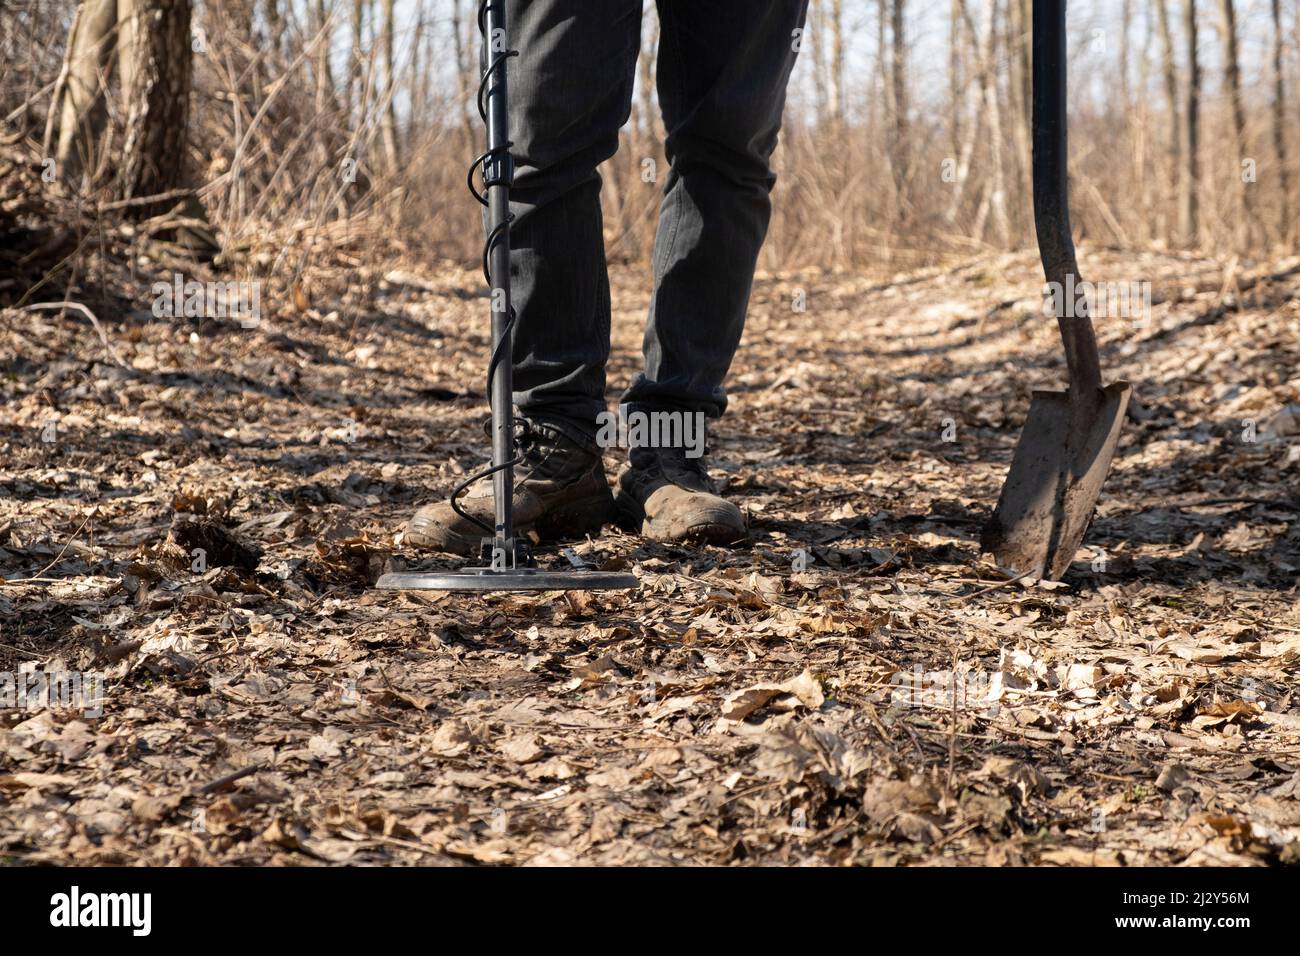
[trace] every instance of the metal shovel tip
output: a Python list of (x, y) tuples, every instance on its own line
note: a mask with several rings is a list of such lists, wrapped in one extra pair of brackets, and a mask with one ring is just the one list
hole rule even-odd
[(981, 538), (982, 550), (993, 554), (999, 566), (1017, 575), (1058, 581), (1074, 560), (1090, 522), (1117, 445), (1131, 391), (1129, 382), (1117, 382), (1105, 388), (1099, 409), (1075, 442), (1071, 438), (1070, 404), (1068, 392), (1036, 391), (995, 512), (984, 528)]
[(380, 577), (375, 586), (380, 589), (400, 590), (457, 591), (494, 592), (596, 590), (619, 590), (639, 588), (639, 581), (635, 574), (586, 570), (554, 571), (530, 568), (495, 570), (488, 568), (467, 568), (456, 571), (388, 573)]

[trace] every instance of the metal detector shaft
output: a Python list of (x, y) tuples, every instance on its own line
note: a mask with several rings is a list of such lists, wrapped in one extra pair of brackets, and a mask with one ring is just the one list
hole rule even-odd
[[(514, 458), (513, 395), (513, 332), (511, 317), (509, 205), (513, 166), (509, 151), (507, 60), (503, 58), (490, 75), (486, 92), (488, 164), (485, 174), (488, 202), (488, 231), (495, 237), (489, 251), (492, 350), (490, 407), (494, 500), (494, 537), (498, 543), (510, 542), (514, 535), (511, 504), (513, 497), (513, 468), (503, 466)], [(491, 64), (496, 39), (507, 37), (504, 0), (491, 0), (486, 7), (485, 59)]]

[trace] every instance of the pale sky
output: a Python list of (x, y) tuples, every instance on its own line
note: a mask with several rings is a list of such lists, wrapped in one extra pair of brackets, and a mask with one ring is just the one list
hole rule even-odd
[[(1101, 81), (1111, 79), (1118, 65), (1120, 11), (1122, 0), (1073, 0), (1069, 8), (1072, 42), (1072, 79), (1076, 101), (1101, 94)], [(908, 25), (914, 103), (924, 103), (946, 94), (947, 47), (950, 17), (950, 0), (909, 0)], [(871, 94), (871, 79), (875, 55), (877, 0), (844, 0), (847, 28), (846, 72), (850, 111), (863, 108)], [(1237, 0), (1243, 70), (1248, 89), (1267, 66), (1271, 36), (1269, 0)], [(399, 62), (409, 56), (409, 43), (417, 12), (423, 8), (441, 48), (439, 57), (449, 89), (453, 64), (449, 27), (453, 0), (398, 0)], [(1148, 18), (1154, 22), (1155, 12), (1150, 0), (1132, 0), (1130, 59), (1135, 87), (1143, 58), (1147, 58), (1152, 95), (1158, 95), (1159, 40), (1148, 43)], [(1200, 48), (1207, 91), (1218, 88), (1218, 0), (1199, 0), (1201, 23)], [(809, 36), (792, 82), (792, 103), (810, 102), (813, 59), (807, 44), (816, 40)], [(1293, 31), (1297, 30), (1296, 0), (1284, 0), (1284, 16)], [(336, 47), (341, 55), (349, 43), (346, 14), (337, 32)], [(977, 23), (984, 7), (983, 0), (968, 0)], [(477, 9), (477, 0), (460, 0), (467, 14)], [(1294, 31), (1287, 46), (1293, 62), (1297, 52)], [(1169, 9), (1177, 26), (1179, 0), (1173, 0)]]

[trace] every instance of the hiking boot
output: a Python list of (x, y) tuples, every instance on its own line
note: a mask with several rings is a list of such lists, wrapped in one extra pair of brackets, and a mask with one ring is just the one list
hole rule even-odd
[[(513, 522), (516, 533), (522, 537), (534, 531), (540, 541), (579, 537), (596, 532), (615, 517), (613, 496), (604, 472), (600, 449), (592, 442), (581, 442), (559, 427), (542, 421), (517, 418), (516, 455), (520, 460), (514, 470)], [(456, 513), (448, 500), (422, 506), (405, 526), (405, 542), (419, 548), (466, 556), (478, 556), (482, 539), (492, 534)], [(494, 523), (493, 483), (489, 476), (476, 483), (457, 500), (461, 509), (491, 527)]]
[(620, 517), (627, 527), (653, 540), (667, 543), (690, 542), (729, 544), (744, 540), (747, 534), (744, 516), (737, 506), (720, 497), (709, 475), (703, 458), (688, 458), (683, 449), (660, 449), (636, 448), (631, 451), (629, 465), (619, 478), (619, 489), (616, 502)]

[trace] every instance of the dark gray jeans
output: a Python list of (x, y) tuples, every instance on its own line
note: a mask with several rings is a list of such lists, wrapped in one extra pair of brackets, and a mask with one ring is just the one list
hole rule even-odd
[[(770, 220), (770, 192), (776, 180), (770, 166), (808, 0), (658, 0), (661, 32), (656, 75), (670, 167), (664, 186), (654, 253), (654, 291), (643, 344), (645, 367), (623, 397), (633, 410), (669, 410), (721, 415), (727, 403), (722, 384), (741, 337), (757, 257)], [(510, 131), (517, 168), (512, 197), (512, 285), (518, 317), (514, 355), (515, 402), (527, 416), (565, 420), (593, 433), (597, 414), (605, 409), (605, 367), (610, 348), (610, 294), (603, 241), (598, 165), (616, 152), (619, 131), (629, 118), (641, 30), (642, 0), (507, 0), (509, 42), (521, 55), (510, 61)]]

